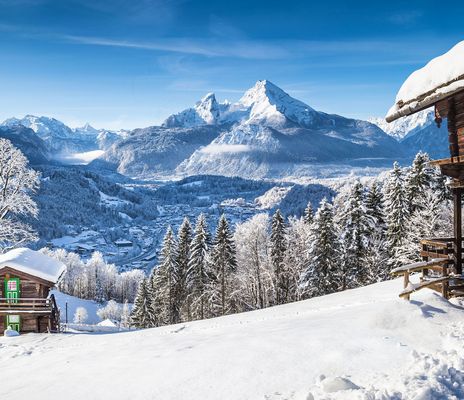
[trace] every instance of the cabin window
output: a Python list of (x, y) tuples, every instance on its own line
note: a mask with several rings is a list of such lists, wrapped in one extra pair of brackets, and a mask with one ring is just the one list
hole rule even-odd
[(5, 279), (5, 296), (8, 302), (13, 303), (17, 303), (20, 296), (20, 279), (18, 278), (8, 278), (10, 279)]

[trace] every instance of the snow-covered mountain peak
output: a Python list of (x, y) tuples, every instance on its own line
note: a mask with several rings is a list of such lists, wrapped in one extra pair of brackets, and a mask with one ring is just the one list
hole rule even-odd
[(195, 109), (199, 116), (205, 123), (209, 125), (211, 124), (215, 124), (218, 120), (220, 113), (219, 109), (219, 105), (217, 101), (214, 93), (209, 93), (201, 99), (201, 101), (196, 104)]
[(166, 127), (190, 127), (228, 123), (262, 124), (274, 127), (280, 127), (285, 125), (289, 122), (305, 127), (310, 126), (318, 113), (306, 104), (292, 97), (280, 88), (268, 80), (260, 80), (242, 96), (238, 102), (232, 104), (227, 101), (218, 104), (214, 93), (209, 93), (200, 100), (194, 107), (172, 115), (162, 125)]
[(83, 131), (92, 132), (97, 132), (98, 130), (91, 125), (88, 122), (86, 123), (80, 128), (79, 129)]
[(389, 135), (399, 140), (411, 135), (418, 131), (423, 129), (433, 124), (434, 122), (434, 113), (433, 109), (426, 109), (410, 116), (404, 117), (390, 123), (386, 123), (385, 118), (377, 117), (369, 118), (368, 121), (378, 126)]
[(201, 99), (199, 103), (211, 102), (215, 102), (216, 100), (215, 94), (213, 92), (209, 92)]
[(239, 101), (239, 103), (245, 106), (250, 106), (254, 104), (259, 102), (268, 101), (268, 97), (272, 97), (273, 93), (283, 95), (286, 93), (271, 82), (267, 80), (258, 80), (253, 87), (247, 90)]
[(169, 128), (174, 127), (182, 127), (187, 128), (205, 125), (213, 125), (218, 123), (220, 115), (220, 105), (217, 101), (214, 93), (208, 93), (193, 107), (172, 115), (167, 118), (162, 125)]
[(246, 106), (251, 106), (254, 104), (258, 103), (267, 102), (265, 101), (276, 103), (281, 102), (286, 100), (286, 98), (292, 98), (280, 88), (271, 82), (267, 80), (258, 80), (252, 88), (248, 89), (238, 102)]
[(88, 123), (87, 122), (84, 126), (73, 129), (73, 131), (77, 134), (88, 136), (98, 136), (101, 130), (99, 130), (95, 128)]
[(301, 101), (295, 99), (273, 83), (267, 80), (259, 80), (251, 89), (247, 90), (238, 103), (246, 107), (250, 108), (248, 123), (267, 123), (271, 125), (283, 125), (289, 120), (297, 124), (304, 126), (309, 126), (313, 122), (316, 111)]

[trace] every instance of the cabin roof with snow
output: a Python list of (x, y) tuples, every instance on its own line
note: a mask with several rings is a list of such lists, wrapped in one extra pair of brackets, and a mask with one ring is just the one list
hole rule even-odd
[(66, 268), (63, 263), (37, 251), (26, 248), (17, 248), (0, 255), (0, 271), (4, 268), (8, 267), (27, 274), (40, 278), (53, 284), (57, 283), (64, 272)]
[(419, 111), (429, 107), (464, 90), (464, 41), (461, 41), (446, 53), (433, 59), (422, 68), (412, 73), (402, 85), (396, 97), (395, 103), (388, 112), (386, 118), (386, 122), (391, 122), (401, 117), (413, 114)]

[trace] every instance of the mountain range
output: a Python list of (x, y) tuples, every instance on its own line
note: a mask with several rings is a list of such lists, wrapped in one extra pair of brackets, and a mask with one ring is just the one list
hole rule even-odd
[(101, 157), (124, 174), (142, 176), (153, 174), (159, 176), (176, 174), (181, 175), (208, 174), (233, 175), (257, 178), (266, 177), (281, 177), (289, 175), (302, 175), (310, 165), (322, 163), (348, 163), (361, 159), (366, 160), (391, 159), (402, 155), (396, 140), (389, 136), (374, 124), (317, 111), (300, 101), (293, 98), (271, 82), (263, 80), (258, 82), (235, 103), (218, 102), (214, 94), (210, 92), (193, 107), (168, 117), (162, 125), (132, 131), (127, 138), (118, 141)]
[(391, 123), (387, 123), (384, 118), (372, 118), (368, 120), (377, 125), (388, 134), (397, 139), (403, 146), (404, 150), (408, 156), (414, 156), (419, 150), (427, 152), (434, 159), (444, 158), (449, 156), (448, 147), (448, 134), (445, 122), (439, 129), (435, 123), (434, 109), (426, 109), (410, 116), (399, 119)]
[(50, 158), (59, 158), (63, 155), (92, 151), (99, 149), (104, 150), (126, 134), (126, 131), (113, 131), (102, 129), (95, 129), (89, 124), (73, 129), (56, 119), (42, 116), (27, 115), (20, 119), (14, 117), (6, 120), (0, 125), (4, 131), (11, 129), (17, 129), (18, 127), (27, 128), (32, 131), (48, 150)]
[(99, 168), (103, 164), (126, 175), (140, 177), (160, 177), (211, 174), (257, 178), (276, 178), (307, 175), (313, 166), (336, 165), (369, 165), (390, 164), (393, 159), (410, 158), (419, 150), (427, 151), (434, 157), (447, 156), (446, 128), (438, 129), (433, 122), (433, 112), (427, 110), (387, 125), (383, 119), (375, 118), (364, 121), (318, 111), (291, 96), (268, 80), (259, 81), (236, 102), (218, 102), (214, 93), (209, 93), (192, 107), (170, 116), (161, 125), (127, 131), (114, 131), (94, 128), (88, 124), (78, 128), (71, 128), (53, 118), (28, 115), (23, 118), (9, 118), (0, 125), (0, 136), (7, 137), (25, 152), (32, 163), (62, 160), (75, 153), (96, 152), (100, 157), (91, 164)]

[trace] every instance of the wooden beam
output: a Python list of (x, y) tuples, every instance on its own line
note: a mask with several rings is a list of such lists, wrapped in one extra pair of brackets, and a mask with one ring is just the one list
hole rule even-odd
[(399, 296), (408, 300), (409, 300), (410, 296), (411, 293), (415, 292), (424, 288), (433, 287), (435, 291), (436, 290), (438, 289), (437, 284), (442, 284), (446, 282), (450, 279), (453, 279), (449, 277), (443, 277), (439, 278), (433, 279), (426, 281), (424, 281), (419, 284), (412, 285), (410, 289), (404, 290), (403, 291)]
[[(448, 293), (448, 289), (449, 281), (447, 280), (442, 283), (442, 292), (441, 290), (442, 296), (446, 299), (448, 299), (449, 298)], [(443, 277), (447, 277), (448, 273), (448, 271), (446, 266), (444, 266), (443, 271)]]
[(448, 254), (436, 251), (429, 251), (421, 250), (420, 252), (420, 256), (423, 257), (427, 257), (432, 259), (439, 258), (448, 259)]
[(453, 156), (449, 158), (440, 159), (436, 160), (432, 160), (428, 163), (430, 166), (437, 167), (444, 165), (455, 164), (459, 164), (464, 163), (464, 156), (460, 155), (462, 156)]
[(448, 248), (447, 247), (447, 242), (452, 241), (455, 239), (453, 238), (444, 238), (442, 239), (424, 239), (420, 240), (420, 244), (425, 245), (436, 247), (444, 249)]
[(457, 274), (462, 274), (462, 188), (452, 188), (453, 195), (454, 211), (454, 255), (453, 253), (455, 269)]
[(434, 269), (434, 267), (441, 267), (440, 271), (444, 265), (448, 264), (449, 260), (447, 259), (432, 259), (434, 260), (419, 262), (415, 263), (396, 268), (391, 271), (390, 274), (395, 275), (405, 275), (414, 272), (421, 271), (425, 269)]
[(455, 121), (455, 103), (453, 98), (449, 98), (448, 125), (448, 129), (449, 149), (451, 157), (459, 157), (459, 150), (458, 139)]
[[(405, 288), (405, 291), (409, 284), (409, 273), (407, 270), (404, 274), (404, 290)], [(410, 296), (409, 293), (405, 293), (403, 297), (407, 300), (410, 300)], [(401, 295), (400, 296), (401, 298)]]

